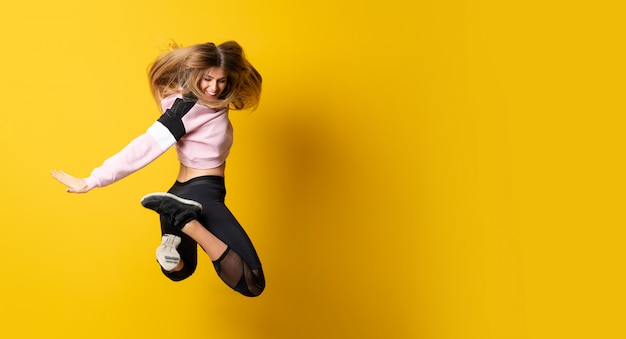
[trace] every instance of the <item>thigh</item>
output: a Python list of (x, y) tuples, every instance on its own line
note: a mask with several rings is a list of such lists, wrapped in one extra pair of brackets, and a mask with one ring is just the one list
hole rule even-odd
[(225, 185), (223, 177), (208, 176), (195, 178), (185, 183), (175, 183), (172, 188), (171, 192), (183, 198), (193, 200), (202, 204), (203, 208), (198, 220), (206, 229), (225, 243), (233, 250), (238, 253), (251, 269), (257, 269), (261, 267), (261, 264), (255, 249), (250, 239), (243, 228), (228, 208), (224, 204), (226, 192)]
[(204, 227), (230, 247), (233, 250), (238, 253), (251, 269), (257, 269), (261, 267), (260, 261), (252, 242), (244, 229), (225, 205), (219, 202), (211, 202), (203, 207), (203, 211), (199, 221)]

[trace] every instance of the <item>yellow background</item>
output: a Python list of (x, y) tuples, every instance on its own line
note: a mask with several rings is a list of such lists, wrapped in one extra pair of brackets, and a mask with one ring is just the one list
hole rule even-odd
[[(2, 150), (0, 329), (3, 338), (618, 338), (625, 338), (624, 151), (625, 7), (618, 1), (393, 0), (389, 1), (238, 1), (4, 0), (0, 6), (2, 120), (0, 127)], [(162, 277), (153, 254), (160, 239), (156, 214), (141, 207), (138, 201), (146, 193), (168, 189), (177, 170), (173, 150), (143, 170), (114, 185), (82, 195), (69, 195), (48, 174), (57, 168), (82, 177), (148, 127), (159, 116), (147, 87), (146, 68), (169, 38), (186, 45), (209, 41), (238, 40), (265, 79), (262, 104), (256, 113), (232, 113), (236, 136), (227, 176), (227, 203), (251, 235), (261, 255), (269, 285), (257, 300), (238, 296), (219, 281), (204, 256), (194, 277), (177, 284)]]

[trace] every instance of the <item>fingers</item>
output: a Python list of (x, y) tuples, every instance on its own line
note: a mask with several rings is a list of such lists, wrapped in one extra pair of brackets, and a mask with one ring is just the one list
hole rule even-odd
[(67, 186), (69, 186), (69, 177), (71, 177), (62, 171), (53, 170), (51, 173), (54, 179)]
[(68, 176), (67, 174), (60, 170), (53, 170), (51, 173), (54, 178), (58, 180), (61, 178)]
[(61, 182), (60, 176), (61, 178), (62, 174), (60, 171), (54, 170), (51, 173), (52, 177), (58, 181)]

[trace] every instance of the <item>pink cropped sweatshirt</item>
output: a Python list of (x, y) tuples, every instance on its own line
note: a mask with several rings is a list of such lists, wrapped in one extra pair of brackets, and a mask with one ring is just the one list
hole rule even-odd
[(224, 163), (230, 152), (233, 140), (233, 129), (228, 116), (228, 107), (219, 111), (209, 108), (193, 99), (184, 98), (180, 95), (173, 95), (164, 99), (161, 104), (164, 112), (158, 120), (148, 128), (146, 132), (133, 140), (119, 152), (103, 162), (101, 166), (94, 169), (85, 180), (89, 189), (109, 185), (127, 176), (144, 167), (156, 159), (172, 146), (176, 145), (178, 160), (185, 166), (198, 169), (209, 169), (218, 167)]

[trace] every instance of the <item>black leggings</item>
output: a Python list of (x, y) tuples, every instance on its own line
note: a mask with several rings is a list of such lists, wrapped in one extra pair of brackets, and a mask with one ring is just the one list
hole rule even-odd
[[(225, 283), (236, 291), (246, 296), (254, 297), (259, 295), (265, 289), (265, 281), (260, 260), (250, 239), (242, 227), (224, 204), (226, 192), (224, 178), (219, 176), (203, 176), (195, 178), (183, 183), (176, 181), (168, 192), (183, 198), (199, 202), (203, 207), (198, 220), (205, 228), (228, 246), (223, 255), (213, 262), (216, 272)], [(166, 217), (161, 216), (161, 224), (162, 234), (173, 234), (181, 237), (181, 243), (177, 249), (184, 264), (183, 270), (174, 272), (161, 271), (170, 279), (174, 281), (180, 281), (192, 275), (197, 267), (197, 242), (172, 225)]]

